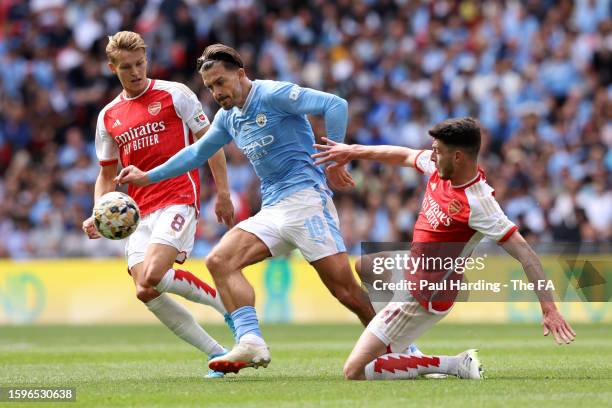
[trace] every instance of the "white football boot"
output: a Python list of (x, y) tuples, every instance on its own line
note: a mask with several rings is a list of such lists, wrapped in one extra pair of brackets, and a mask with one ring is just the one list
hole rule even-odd
[(258, 368), (261, 366), (267, 367), (271, 360), (271, 356), (268, 348), (265, 343), (253, 342), (248, 340), (248, 335), (242, 338), (229, 353), (214, 358), (209, 361), (209, 369), (224, 373), (237, 373), (243, 368), (249, 367)]
[(459, 358), (457, 376), (463, 379), (472, 379), (477, 380), (484, 379), (484, 371), (478, 355), (478, 349), (469, 349), (457, 355), (458, 360)]

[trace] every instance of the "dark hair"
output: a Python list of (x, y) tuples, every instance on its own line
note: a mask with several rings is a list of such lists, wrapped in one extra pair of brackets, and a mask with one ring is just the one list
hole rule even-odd
[(460, 148), (473, 156), (477, 156), (481, 145), (481, 133), (480, 126), (477, 120), (471, 117), (448, 119), (436, 125), (428, 132), (430, 136), (441, 141), (447, 145)]
[(217, 62), (222, 62), (226, 69), (236, 70), (244, 67), (242, 59), (238, 52), (234, 49), (223, 44), (214, 44), (205, 48), (205, 49), (201, 57), (197, 59), (197, 71), (200, 72), (208, 70)]

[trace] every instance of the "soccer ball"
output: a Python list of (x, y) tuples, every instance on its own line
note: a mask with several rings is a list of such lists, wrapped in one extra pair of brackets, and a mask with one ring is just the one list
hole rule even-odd
[(106, 238), (113, 240), (118, 240), (126, 238), (136, 230), (140, 217), (140, 212), (138, 207), (134, 200), (128, 195), (121, 192), (111, 192), (100, 197), (93, 210), (94, 224), (99, 233)]

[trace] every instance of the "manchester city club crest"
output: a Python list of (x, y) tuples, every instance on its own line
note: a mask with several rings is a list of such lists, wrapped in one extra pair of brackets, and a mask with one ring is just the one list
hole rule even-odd
[(267, 123), (267, 119), (265, 115), (266, 114), (261, 113), (256, 115), (256, 122), (258, 126), (263, 127)]

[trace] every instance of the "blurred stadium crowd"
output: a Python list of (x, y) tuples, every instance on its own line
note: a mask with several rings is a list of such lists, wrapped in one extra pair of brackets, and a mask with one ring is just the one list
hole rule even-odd
[[(545, 1), (426, 1), (392, 0), (287, 1), (225, 0), (221, 1), (137, 0), (128, 2), (119, 0), (3, 0), (0, 5), (0, 257), (19, 259), (41, 257), (122, 255), (123, 244), (105, 240), (89, 241), (79, 228), (92, 209), (93, 185), (99, 170), (93, 146), (97, 114), (122, 88), (106, 67), (106, 36), (124, 28), (142, 33), (148, 45), (150, 77), (184, 82), (199, 95), (211, 118), (217, 108), (195, 72), (195, 60), (207, 44), (221, 42), (237, 47), (246, 61), (249, 77), (286, 80), (340, 95), (349, 101), (350, 117), (348, 143), (403, 145), (416, 148), (429, 146), (428, 128), (445, 118), (470, 115), (479, 118), (486, 132), (481, 161), (504, 209), (532, 242), (582, 241), (609, 242), (612, 238), (612, 102), (612, 24), (609, 0)], [(410, 168), (397, 169), (362, 161), (351, 166), (358, 187), (352, 191), (335, 194), (346, 245), (356, 254), (361, 240), (389, 241), (410, 239), (424, 185), (423, 177)], [(238, 216), (243, 219), (259, 210), (259, 186), (250, 165), (233, 144), (226, 149), (229, 177)], [(202, 216), (194, 255), (205, 255), (224, 232), (213, 215), (211, 175), (203, 170)], [(320, 118), (311, 118), (316, 131), (322, 134), (324, 127)]]

